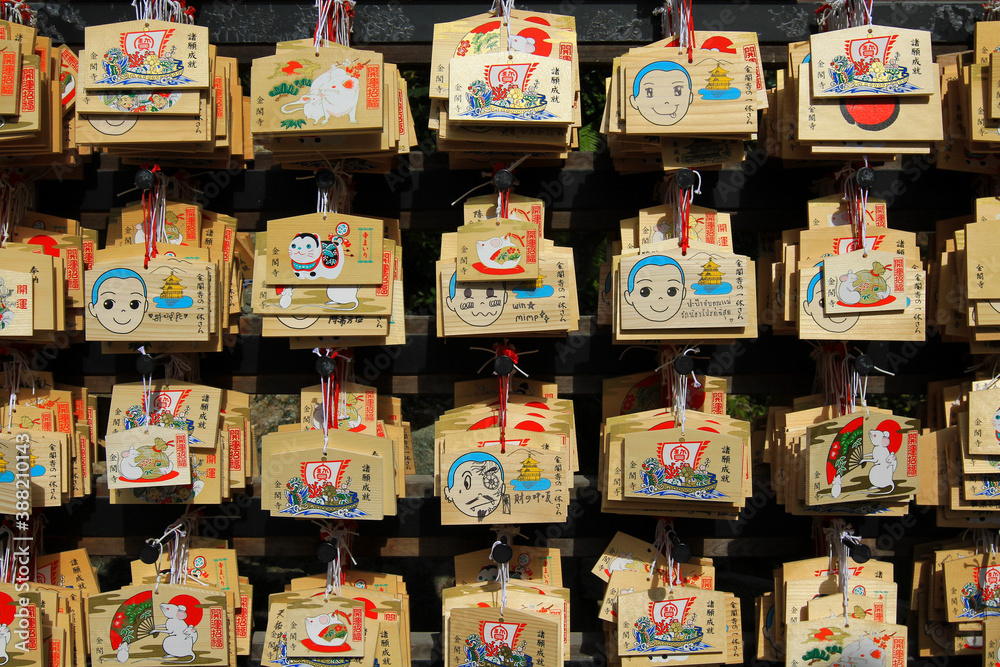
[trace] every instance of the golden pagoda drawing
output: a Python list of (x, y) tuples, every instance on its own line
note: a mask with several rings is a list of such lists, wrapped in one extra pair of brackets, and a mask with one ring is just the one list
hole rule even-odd
[(166, 299), (180, 299), (183, 295), (184, 287), (176, 276), (172, 270), (171, 273), (164, 282), (164, 285), (159, 298)]
[(730, 293), (732, 290), (732, 285), (723, 279), (725, 272), (721, 271), (719, 265), (710, 258), (706, 263), (702, 265), (698, 281), (692, 285), (695, 294), (704, 295), (721, 295)]
[(184, 291), (186, 287), (175, 274), (172, 269), (170, 274), (164, 281), (160, 295), (154, 298), (158, 308), (169, 308), (178, 309), (191, 307), (193, 303), (192, 297), (184, 295)]
[(719, 270), (720, 266), (710, 259), (707, 263), (702, 266), (702, 271), (699, 277), (699, 284), (705, 287), (718, 286), (722, 284), (722, 277), (724, 274)]
[(730, 87), (730, 83), (733, 79), (728, 77), (728, 73), (719, 63), (711, 72), (706, 89), (710, 91), (727, 91)]
[(523, 463), (517, 480), (521, 482), (536, 482), (540, 480), (542, 471), (540, 467), (538, 467), (538, 462), (532, 458), (530, 453)]

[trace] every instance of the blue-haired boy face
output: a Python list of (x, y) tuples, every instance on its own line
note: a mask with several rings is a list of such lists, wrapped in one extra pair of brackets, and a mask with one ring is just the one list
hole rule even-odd
[(632, 94), (629, 98), (629, 103), (649, 123), (659, 126), (671, 126), (681, 121), (686, 114), (693, 100), (692, 84), (690, 76), (684, 67), (676, 63), (668, 61), (660, 61), (648, 65), (642, 68), (635, 77)]
[(500, 318), (507, 300), (507, 293), (503, 283), (497, 288), (494, 283), (466, 283), (462, 286), (457, 285), (456, 274), (452, 274), (449, 284), (449, 292), (445, 300), (445, 306), (456, 313), (461, 320), (470, 326), (483, 327), (493, 324)]
[(453, 504), (458, 511), (470, 517), (476, 517), (481, 521), (500, 506), (504, 491), (503, 469), (498, 460), (490, 454), (483, 452), (471, 452), (460, 457), (450, 466), (447, 485), (444, 490), (445, 499)]
[(671, 258), (658, 255), (648, 255), (637, 262), (630, 271), (623, 296), (625, 302), (634, 308), (641, 317), (652, 322), (664, 322), (670, 320), (679, 310), (686, 295), (686, 289), (683, 272), (679, 264)]
[(136, 330), (141, 324), (148, 307), (146, 286), (139, 274), (129, 269), (113, 269), (102, 273), (93, 286), (88, 310), (106, 330), (116, 334), (127, 334)]

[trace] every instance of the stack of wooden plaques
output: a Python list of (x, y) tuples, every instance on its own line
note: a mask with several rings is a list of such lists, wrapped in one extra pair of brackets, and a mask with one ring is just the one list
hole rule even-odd
[(81, 53), (83, 71), (76, 103), (75, 141), (81, 145), (102, 148), (132, 164), (147, 163), (152, 153), (163, 166), (230, 167), (252, 157), (252, 147), (244, 118), (249, 106), (244, 100), (236, 58), (216, 57), (216, 48), (209, 44), (208, 28), (181, 23), (149, 19), (86, 27), (85, 46)]
[(798, 398), (791, 407), (776, 407), (769, 412), (763, 459), (771, 464), (772, 482), (777, 490), (777, 501), (792, 515), (833, 516), (855, 516), (862, 515), (901, 516), (908, 513), (910, 501), (919, 491), (919, 421), (894, 415), (891, 411), (868, 406), (852, 413), (836, 405), (825, 405), (821, 395)]
[(755, 139), (758, 126), (757, 110), (768, 107), (757, 34), (752, 32), (720, 31), (694, 31), (692, 50), (680, 49), (676, 36), (630, 50), (626, 55), (614, 59), (612, 75), (606, 82), (607, 100), (601, 130), (607, 135), (616, 169), (623, 174), (655, 170), (674, 171), (681, 168), (712, 168), (741, 162), (744, 158), (744, 141)]
[(944, 539), (916, 545), (914, 551), (912, 596), (911, 609), (915, 609), (919, 657), (982, 656), (983, 662), (995, 662), (1000, 643), (1000, 625), (997, 620), (1000, 610), (997, 601), (998, 569), (994, 531), (973, 530), (973, 539)]
[(316, 47), (312, 39), (277, 43), (275, 55), (255, 59), (252, 66), (250, 131), (256, 141), (272, 153), (274, 162), (290, 168), (310, 169), (328, 166), (328, 161), (349, 158), (344, 164), (345, 170), (389, 173), (394, 156), (409, 152), (417, 143), (406, 83), (395, 65), (384, 63), (381, 53), (354, 49), (337, 44)]
[(920, 471), (922, 482), (916, 503), (936, 508), (938, 525), (960, 527), (993, 527), (1000, 526), (1000, 458), (1000, 439), (996, 436), (1000, 429), (1000, 389), (991, 377), (972, 381), (953, 380), (930, 383), (928, 387), (928, 430), (920, 437)]
[[(208, 660), (221, 664), (237, 664), (237, 656), (250, 655), (253, 620), (253, 591), (248, 578), (239, 575), (236, 552), (225, 540), (194, 536), (177, 563), (171, 563), (166, 546), (156, 562), (148, 563), (138, 560), (131, 562), (132, 584), (119, 590), (89, 596), (87, 600), (90, 655), (94, 663), (116, 660), (121, 663), (143, 660), (170, 662), (185, 658)], [(174, 535), (169, 535), (163, 540), (169, 543)], [(171, 574), (164, 578), (164, 569)]]
[(618, 531), (591, 571), (606, 583), (598, 617), (603, 620), (607, 644), (618, 649), (609, 650), (609, 663), (629, 667), (642, 667), (655, 664), (667, 657), (678, 664), (718, 665), (743, 663), (743, 647), (739, 598), (735, 594), (716, 590), (716, 571), (711, 558), (693, 557), (669, 567), (660, 547)]
[[(560, 550), (556, 548), (521, 545), (510, 543), (512, 550), (512, 557), (509, 563), (509, 579), (524, 582), (533, 582), (550, 586), (563, 587), (563, 579)], [(464, 554), (456, 555), (454, 559), (456, 587), (489, 582), (497, 580), (499, 568), (497, 563), (491, 559), (492, 549), (487, 548)]]
[(544, 207), (541, 200), (511, 195), (507, 219), (496, 215), (496, 197), (476, 197), (467, 201), (464, 209), (465, 223), (454, 233), (442, 234), (441, 252), (437, 267), (437, 336), (500, 336), (509, 335), (532, 336), (563, 336), (579, 328), (579, 310), (573, 249), (554, 246), (554, 242), (544, 238)]
[(409, 597), (402, 577), (394, 574), (348, 570), (342, 574), (340, 585), (328, 592), (326, 573), (292, 579), (283, 592), (270, 595), (268, 602), (268, 622), (260, 665), (323, 664), (335, 660), (368, 664), (375, 661), (388, 667), (399, 667), (411, 664), (411, 651)]
[(939, 55), (936, 61), (940, 64), (945, 136), (937, 146), (936, 166), (941, 169), (990, 174), (1000, 173), (1000, 97), (1000, 61), (997, 50), (1000, 45), (1000, 22), (989, 20), (975, 23), (974, 50)]
[[(97, 442), (95, 420), (98, 399), (84, 387), (55, 384), (51, 373), (42, 371), (28, 372), (31, 366), (18, 368), (14, 362), (4, 364), (1, 385), (11, 391), (14, 404), (0, 407), (0, 419), (4, 432), (0, 445), (0, 508), (5, 515), (26, 512), (31, 509), (57, 506), (93, 494), (92, 479)], [(28, 462), (30, 456), (31, 466), (27, 471), (17, 467), (18, 460)], [(30, 494), (19, 492), (25, 482), (30, 483)]]
[[(757, 660), (783, 661), (789, 666), (810, 663), (826, 667), (863, 656), (878, 656), (879, 663), (892, 667), (905, 667), (907, 652), (907, 625), (896, 625), (898, 587), (893, 578), (893, 563), (874, 560), (858, 562), (850, 558), (849, 594), (840, 589), (838, 563), (829, 556), (785, 563), (774, 572), (775, 589), (756, 599)], [(845, 604), (850, 617), (845, 617)]]
[[(11, 578), (10, 582), (0, 583), (0, 602), (9, 610), (5, 617), (15, 629), (5, 648), (9, 663), (31, 665), (59, 664), (68, 667), (86, 667), (88, 650), (87, 639), (87, 596), (99, 594), (96, 571), (92, 566), (86, 550), (82, 549), (39, 556), (32, 544), (22, 552), (26, 558), (37, 558), (38, 578)], [(5, 521), (3, 528), (9, 539), (13, 524)], [(18, 640), (18, 631), (25, 632), (25, 639)], [(29, 544), (31, 536), (18, 538)], [(16, 611), (22, 609), (21, 618), (15, 617)]]
[[(511, 545), (514, 554), (508, 564), (511, 578), (503, 583), (497, 581), (497, 563), (491, 560), (492, 549), (456, 557), (456, 585), (442, 591), (443, 613), (442, 638), (446, 650), (445, 665), (451, 667), (491, 661), (486, 656), (496, 656), (495, 661), (509, 654), (512, 664), (533, 665), (562, 665), (570, 659), (570, 589), (563, 587), (561, 568), (552, 568), (548, 563), (552, 550)], [(465, 583), (472, 573), (460, 577), (459, 560), (482, 565), (478, 576)], [(531, 569), (532, 564), (544, 559), (547, 575)]]
[[(302, 390), (300, 423), (280, 426), (277, 431), (264, 436), (262, 441), (261, 476), (264, 509), (277, 517), (376, 520), (396, 515), (396, 499), (405, 495), (405, 473), (414, 472), (409, 427), (402, 422), (399, 399), (378, 396), (375, 388), (349, 382), (340, 382), (337, 395), (323, 393), (322, 387), (309, 387)], [(324, 406), (328, 404), (334, 406), (329, 412), (336, 412), (336, 420), (324, 420)]]
[(875, 160), (892, 160), (903, 154), (928, 154), (933, 144), (943, 139), (941, 84), (937, 66), (932, 59), (931, 34), (926, 31), (871, 25), (814, 34), (809, 41), (788, 44), (788, 69), (778, 71), (774, 100), (767, 113), (764, 125), (770, 128), (767, 145), (769, 154), (788, 160), (841, 160), (867, 156)]
[(151, 383), (147, 402), (142, 383), (119, 383), (114, 386), (104, 445), (111, 502), (121, 504), (216, 504), (230, 499), (250, 486), (257, 467), (257, 458), (250, 423), (250, 396), (239, 392), (179, 381), (156, 380)]
[(403, 344), (405, 340), (401, 240), (398, 220), (332, 213), (316, 213), (268, 221), (266, 234), (258, 233), (256, 238), (257, 260), (254, 264), (252, 300), (254, 312), (261, 315), (263, 336), (288, 337), (293, 349), (348, 347)]
[(599, 486), (602, 492), (602, 511), (610, 513), (719, 519), (733, 519), (752, 493), (750, 467), (750, 423), (724, 416), (685, 409), (682, 422), (670, 409), (658, 408), (605, 418), (600, 456)]
[(437, 148), (449, 153), (451, 168), (466, 168), (517, 160), (530, 153), (527, 165), (558, 165), (578, 143), (578, 130), (581, 124), (579, 62), (575, 19), (571, 16), (512, 10), (509, 15), (482, 14), (459, 20), (435, 25), (431, 70), (429, 127), (437, 132)]
[(91, 266), (97, 244), (97, 230), (83, 229), (78, 221), (29, 211), (11, 215), (12, 223), (8, 230), (10, 239), (0, 250), (0, 340), (45, 343), (51, 343), (63, 348), (84, 329), (84, 315), (88, 301), (85, 294), (84, 271)]
[(754, 261), (733, 252), (729, 215), (691, 205), (686, 224), (674, 224), (674, 207), (660, 206), (640, 211), (639, 216), (621, 221), (621, 252), (613, 257), (602, 288), (610, 305), (615, 342), (652, 341), (718, 341), (757, 337), (756, 272)]
[[(106, 248), (95, 253), (93, 263), (85, 273), (86, 339), (101, 342), (104, 353), (134, 353), (136, 343), (148, 343), (147, 353), (222, 351), (224, 334), (238, 334), (243, 282), (252, 276), (254, 256), (249, 234), (236, 232), (236, 218), (205, 210), (199, 204), (165, 201), (159, 217), (148, 213), (139, 202), (111, 211)], [(147, 262), (147, 233), (157, 240)]]
[(938, 262), (935, 268), (936, 295), (934, 312), (944, 334), (955, 340), (969, 340), (973, 353), (992, 353), (1000, 346), (1000, 291), (993, 282), (1000, 257), (1000, 247), (993, 232), (1000, 212), (1000, 200), (992, 197), (976, 199), (974, 215), (939, 221), (937, 225)]
[(878, 340), (923, 341), (925, 337), (927, 305), (927, 278), (914, 233), (888, 228), (885, 202), (871, 197), (864, 207), (864, 232), (857, 223), (852, 225), (849, 205), (839, 194), (808, 201), (808, 228), (783, 230), (780, 244), (771, 256), (777, 261), (760, 263), (761, 298), (758, 304), (761, 320), (773, 326), (776, 333), (796, 335), (805, 340)]
[[(602, 419), (606, 419), (664, 408), (672, 405), (674, 400), (673, 393), (677, 375), (672, 365), (666, 365), (663, 369), (604, 379), (602, 383)], [(726, 415), (728, 384), (726, 378), (708, 376), (700, 373), (687, 376), (687, 409), (700, 410), (712, 415)], [(679, 352), (675, 349), (670, 351), (670, 356), (675, 356)]]
[(0, 165), (54, 169), (62, 176), (72, 173), (71, 168), (80, 163), (80, 154), (90, 152), (85, 148), (78, 151), (75, 129), (70, 112), (74, 102), (78, 65), (77, 56), (65, 45), (55, 46), (51, 38), (38, 35), (35, 27), (0, 20), (0, 114), (5, 121), (0, 129)]
[(579, 460), (572, 400), (558, 398), (556, 384), (527, 380), (513, 380), (511, 392), (501, 407), (498, 380), (490, 379), (457, 383), (455, 389), (455, 408), (443, 414), (435, 424), (435, 493), (442, 498), (442, 523), (446, 525), (483, 523), (498, 524), (545, 523), (566, 521), (569, 498)]

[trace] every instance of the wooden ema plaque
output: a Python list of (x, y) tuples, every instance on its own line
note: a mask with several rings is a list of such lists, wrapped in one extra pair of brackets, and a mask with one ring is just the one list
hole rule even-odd
[(509, 524), (560, 521), (565, 518), (568, 504), (568, 490), (571, 477), (568, 455), (560, 437), (542, 433), (532, 433), (528, 438), (525, 431), (512, 431), (502, 454), (499, 440), (484, 437), (482, 430), (446, 434), (444, 451), (439, 455), (442, 519), (442, 525), (490, 523)]
[(857, 250), (824, 259), (823, 268), (825, 297), (824, 312), (828, 315), (844, 315), (865, 312), (887, 312), (904, 310), (907, 305), (905, 259), (902, 255), (882, 251)]
[(823, 98), (812, 95), (809, 63), (800, 65), (798, 78), (798, 103), (797, 138), (803, 142), (838, 141), (878, 141), (934, 142), (943, 140), (943, 131), (940, 91), (936, 79), (928, 96), (875, 96), (867, 95), (856, 98)]
[(748, 262), (746, 257), (723, 252), (712, 252), (690, 249), (685, 256), (678, 250), (653, 254), (626, 256), (621, 259), (619, 307), (622, 329), (654, 330), (696, 328), (738, 328), (747, 326), (750, 311), (747, 280)]
[(457, 230), (458, 248), (457, 263), (459, 280), (463, 282), (477, 282), (503, 280), (533, 280), (538, 278), (539, 233), (536, 225), (525, 220), (497, 218), (464, 225)]
[(919, 421), (888, 415), (866, 415), (857, 413), (808, 428), (808, 489), (806, 499), (808, 505), (823, 505), (854, 501), (905, 499), (916, 493), (918, 484), (918, 443)]
[(83, 87), (86, 92), (111, 89), (203, 89), (209, 87), (209, 32), (207, 27), (149, 20), (100, 25), (85, 28), (85, 49), (81, 52)]
[(214, 265), (177, 257), (169, 257), (162, 253), (145, 267), (141, 256), (127, 260), (96, 262), (93, 269), (85, 272), (86, 320), (87, 340), (107, 341), (124, 340), (181, 340), (185, 341), (208, 340), (214, 307), (211, 309), (212, 295), (218, 291), (214, 284), (216, 277)]
[(868, 25), (814, 34), (810, 38), (811, 74), (812, 95), (817, 98), (863, 96), (928, 96), (935, 90), (938, 70), (933, 60), (930, 32), (873, 25)]
[(849, 624), (842, 616), (838, 618), (828, 618), (791, 623), (787, 626), (786, 647), (788, 664), (811, 665), (815, 667), (833, 667), (837, 665), (862, 663), (890, 667), (905, 667), (907, 655), (907, 626), (851, 618)]
[(740, 438), (690, 428), (683, 435), (680, 428), (647, 432), (628, 433), (624, 438), (623, 460), (626, 498), (654, 500), (658, 498), (671, 499), (732, 502), (742, 496), (742, 457), (743, 443)]
[(151, 486), (183, 485), (191, 483), (190, 453), (188, 447), (188, 436), (186, 432), (160, 426), (134, 427), (123, 431), (108, 434), (105, 441), (108, 465), (108, 489), (141, 488)]
[(255, 59), (252, 68), (253, 114), (251, 122), (254, 133), (287, 134), (311, 134), (340, 131), (352, 132), (382, 130), (384, 125), (385, 89), (385, 71), (382, 55), (376, 52), (355, 50), (335, 45), (314, 50), (311, 46), (283, 49), (274, 55)]
[(740, 56), (696, 50), (693, 64), (688, 62), (687, 54), (664, 48), (662, 52), (630, 54), (622, 56), (623, 114), (629, 134), (683, 134), (687, 135), (740, 134), (757, 131), (755, 67)]
[(675, 585), (672, 589), (660, 588), (618, 595), (618, 652), (620, 657), (661, 656), (714, 656), (703, 661), (697, 659), (695, 664), (720, 661), (725, 648), (725, 593)]
[(331, 213), (325, 214), (317, 213), (268, 221), (267, 277), (274, 285), (380, 285), (383, 278), (383, 221), (377, 219)]
[(456, 122), (547, 124), (571, 124), (573, 120), (574, 87), (573, 70), (570, 63), (556, 58), (545, 58), (521, 52), (512, 53), (499, 52), (487, 54), (453, 58), (450, 63), (450, 79), (449, 120)]
[(487, 663), (508, 666), (531, 664), (541, 666), (559, 664), (562, 629), (558, 620), (551, 619), (542, 614), (517, 611), (509, 608), (487, 607), (460, 607), (449, 612), (447, 640), (448, 662), (449, 667), (473, 667)]
[(227, 606), (225, 593), (211, 589), (164, 584), (160, 584), (154, 592), (153, 586), (130, 586), (117, 591), (89, 596), (87, 603), (91, 659), (103, 663), (111, 659), (122, 664), (139, 666), (157, 662), (161, 664), (180, 662), (195, 665), (229, 665)]
[[(340, 658), (361, 657), (365, 655), (366, 617), (365, 604), (348, 598), (331, 596), (326, 602), (323, 595), (290, 602), (287, 608), (287, 655), (296, 658), (314, 658), (335, 657)], [(367, 630), (374, 633), (377, 629), (377, 624)]]

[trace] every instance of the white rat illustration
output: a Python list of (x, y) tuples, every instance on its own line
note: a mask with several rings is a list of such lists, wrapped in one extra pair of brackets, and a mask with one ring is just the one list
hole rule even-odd
[(7, 646), (11, 638), (11, 632), (9, 626), (6, 624), (0, 624), (0, 658), (2, 658), (0, 665), (4, 665), (9, 661), (9, 657), (7, 653)]
[(294, 288), (290, 286), (280, 286), (276, 288), (276, 292), (279, 296), (279, 308), (286, 309), (291, 305), (293, 290)]
[(357, 295), (359, 286), (331, 286), (327, 288), (327, 296), (328, 300), (326, 305), (343, 305), (350, 304), (353, 306), (348, 310), (352, 310), (359, 305)]
[[(873, 447), (872, 452), (861, 459), (861, 466), (872, 463), (872, 467), (869, 471), (870, 488), (865, 491), (855, 491), (851, 493), (864, 493), (870, 495), (887, 495), (893, 493), (895, 489), (894, 475), (898, 465), (896, 454), (902, 444), (902, 435), (899, 431), (901, 426), (893, 420), (889, 419), (881, 421), (877, 428), (869, 431), (869, 439)], [(842, 487), (842, 476), (838, 473), (831, 483), (831, 494), (833, 498), (837, 498), (841, 495)]]
[(197, 657), (193, 648), (198, 636), (196, 629), (186, 623), (187, 609), (185, 605), (177, 605), (166, 603), (160, 603), (160, 609), (167, 620), (159, 631), (166, 632), (168, 636), (164, 638), (162, 645), (165, 655), (177, 658), (190, 657), (186, 662), (192, 662)]
[(143, 475), (143, 470), (137, 465), (137, 461), (139, 454), (133, 445), (127, 452), (124, 452), (121, 456), (119, 464), (120, 477), (132, 480), (142, 479)]
[(861, 637), (845, 647), (839, 659), (830, 666), (833, 667), (882, 667), (885, 663), (885, 649), (881, 649), (870, 637)]
[(481, 262), (488, 267), (500, 269), (510, 268), (517, 265), (520, 260), (520, 253), (510, 240), (509, 235), (501, 237), (493, 237), (484, 241), (476, 241), (477, 254)]
[(857, 280), (857, 276), (853, 271), (849, 271), (844, 275), (840, 275), (840, 283), (838, 287), (838, 298), (843, 304), (850, 305), (855, 305), (861, 302), (861, 294), (855, 290), (853, 286)]
[(871, 454), (864, 459), (872, 462), (873, 466), (869, 473), (869, 478), (871, 485), (870, 491), (877, 491), (884, 488), (889, 487), (887, 493), (891, 493), (895, 490), (893, 476), (898, 464), (895, 454), (891, 447), (891, 433), (887, 430), (870, 430), (869, 437), (874, 446)]
[(324, 647), (338, 647), (347, 642), (349, 631), (346, 615), (341, 612), (334, 614), (324, 614), (306, 618), (306, 631), (309, 638), (318, 645)]
[(281, 109), (282, 113), (293, 113), (298, 109), (290, 108), (301, 104), (304, 115), (315, 124), (326, 124), (331, 116), (336, 117), (348, 115), (351, 123), (356, 123), (356, 109), (359, 98), (360, 84), (358, 79), (349, 75), (346, 70), (334, 63), (328, 70), (313, 80), (308, 94), (302, 96), (297, 100), (283, 105)]
[(611, 561), (607, 568), (607, 573), (609, 574), (616, 571), (627, 571), (633, 569), (634, 561), (633, 555), (630, 551), (629, 553), (618, 556)]

